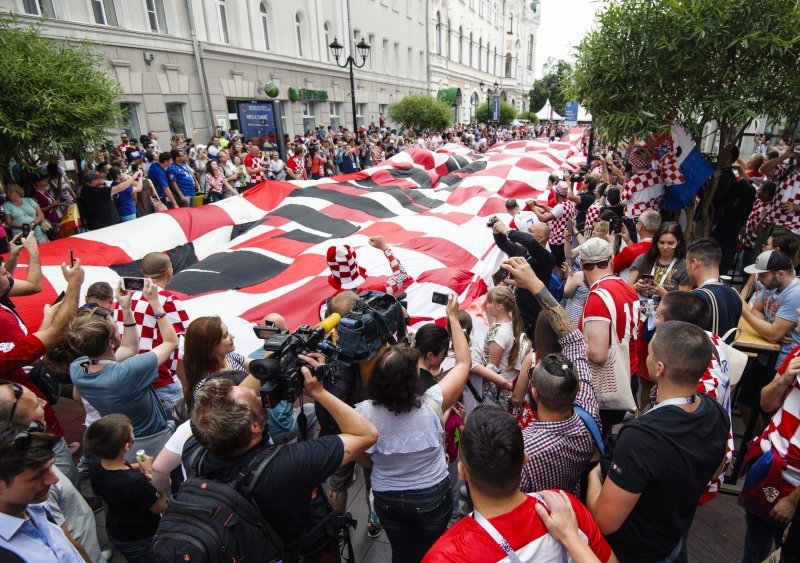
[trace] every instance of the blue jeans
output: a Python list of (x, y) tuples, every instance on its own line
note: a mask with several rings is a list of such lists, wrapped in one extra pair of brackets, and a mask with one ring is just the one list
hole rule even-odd
[(124, 541), (115, 539), (109, 535), (109, 539), (114, 546), (125, 558), (130, 563), (136, 563), (140, 562), (144, 563), (148, 548), (152, 541), (152, 537), (136, 540), (132, 540)]
[(783, 532), (787, 524), (775, 522), (769, 522), (747, 512), (745, 516), (746, 525), (745, 540), (742, 561), (742, 563), (762, 563), (773, 550), (773, 543), (776, 548), (781, 545)]
[(687, 531), (673, 550), (666, 558), (662, 559), (659, 563), (688, 563), (687, 542), (688, 544), (688, 531)]
[(166, 386), (154, 388), (166, 412), (169, 414), (175, 402), (184, 397), (183, 396), (183, 390), (180, 382), (174, 382)]
[(453, 496), (449, 476), (436, 485), (424, 489), (382, 492), (373, 490), (374, 500), (374, 508), (388, 536), (392, 549), (392, 562), (419, 562), (435, 542), (446, 530), (453, 508)]

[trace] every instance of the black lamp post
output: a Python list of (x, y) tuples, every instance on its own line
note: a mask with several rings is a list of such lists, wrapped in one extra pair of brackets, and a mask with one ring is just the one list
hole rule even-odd
[(354, 67), (358, 68), (362, 68), (365, 64), (370, 51), (370, 45), (365, 42), (363, 38), (356, 46), (358, 53), (362, 60), (361, 64), (357, 64), (351, 53), (342, 65), (339, 60), (344, 48), (336, 38), (329, 46), (332, 52), (337, 65), (342, 68), (349, 67), (350, 87), (352, 109), (354, 124), (354, 134), (358, 129), (355, 95), (354, 74)]
[(492, 88), (488, 88), (482, 81), (479, 84), (481, 91), (486, 93), (487, 97), (487, 124), (491, 121), (490, 116), (491, 112), (490, 105), (490, 100), (491, 96), (499, 93), (499, 84), (495, 81)]

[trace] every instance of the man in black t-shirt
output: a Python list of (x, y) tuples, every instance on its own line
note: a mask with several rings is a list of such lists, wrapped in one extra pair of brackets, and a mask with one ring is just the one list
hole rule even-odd
[(711, 325), (705, 328), (720, 336), (724, 335), (731, 329), (738, 326), (742, 311), (742, 301), (738, 293), (720, 280), (720, 264), (722, 257), (722, 251), (720, 245), (714, 240), (710, 238), (704, 238), (695, 241), (689, 245), (686, 256), (686, 269), (690, 282), (697, 288), (692, 290), (707, 302), (712, 312)]
[(693, 520), (699, 498), (709, 481), (716, 480), (723, 468), (730, 423), (724, 408), (706, 394), (696, 394), (696, 385), (708, 366), (712, 355), (712, 342), (701, 328), (681, 321), (667, 321), (660, 325), (649, 345), (648, 370), (658, 386), (657, 404), (639, 418), (626, 424), (619, 433), (605, 480), (601, 479), (600, 465), (588, 475), (587, 504), (598, 525), (621, 562), (647, 563), (668, 560), (686, 560), (686, 536)]
[[(305, 392), (328, 411), (341, 429), (341, 433), (283, 447), (269, 465), (256, 486), (254, 500), (265, 518), (287, 545), (303, 537), (309, 526), (310, 499), (322, 482), (339, 467), (355, 460), (377, 441), (378, 431), (366, 418), (324, 389), (322, 382), (311, 376), (308, 368), (302, 367), (305, 380)], [(209, 379), (197, 392), (191, 420), (193, 435), (185, 445), (182, 455), (184, 467), (191, 473), (190, 459), (197, 448), (203, 446), (208, 449), (201, 477), (225, 482), (233, 480), (242, 468), (247, 466), (255, 456), (262, 455), (272, 447), (263, 435), (267, 427), (267, 415), (258, 391), (244, 385), (236, 386), (226, 379)], [(313, 357), (299, 355), (301, 360), (316, 368), (324, 357), (315, 353)]]
[(93, 230), (117, 224), (120, 222), (118, 211), (112, 199), (112, 188), (104, 183), (104, 176), (95, 171), (90, 171), (85, 174), (85, 183), (81, 191), (79, 201), (79, 207), (86, 225), (88, 229)]

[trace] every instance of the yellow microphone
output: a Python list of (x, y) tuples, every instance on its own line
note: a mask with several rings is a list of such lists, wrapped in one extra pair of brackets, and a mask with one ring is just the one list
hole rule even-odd
[(315, 325), (315, 329), (320, 328), (324, 329), (324, 334), (327, 334), (332, 331), (341, 320), (341, 315), (337, 313), (333, 313)]

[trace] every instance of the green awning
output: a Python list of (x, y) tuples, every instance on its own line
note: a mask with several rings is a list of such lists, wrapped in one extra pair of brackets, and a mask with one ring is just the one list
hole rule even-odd
[(450, 87), (452, 88), (441, 89), (438, 91), (437, 98), (438, 100), (447, 102), (452, 106), (460, 105), (461, 101), (461, 93), (460, 88), (456, 87)]

